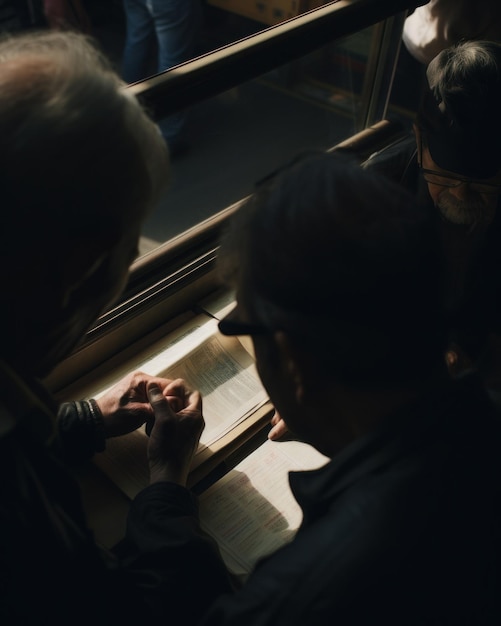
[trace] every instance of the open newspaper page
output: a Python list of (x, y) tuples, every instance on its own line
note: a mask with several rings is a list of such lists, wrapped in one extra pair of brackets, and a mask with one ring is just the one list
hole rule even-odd
[[(268, 397), (259, 379), (252, 357), (236, 337), (225, 337), (218, 331), (217, 320), (202, 315), (189, 322), (161, 341), (149, 348), (144, 358), (135, 357), (133, 367), (129, 366), (128, 372), (134, 369), (156, 376), (185, 379), (189, 387), (201, 391), (204, 417), (206, 423), (194, 462), (196, 466), (198, 456), (205, 458), (218, 448), (220, 442), (231, 437), (234, 430), (268, 402)], [(148, 484), (149, 477), (146, 457), (147, 438), (144, 427), (128, 435), (108, 440), (105, 452), (96, 455), (95, 462), (128, 497), (132, 498)], [(117, 378), (93, 396), (98, 397), (121, 377)]]
[(310, 445), (297, 441), (274, 442), (269, 440), (264, 443), (199, 496), (201, 526), (217, 541), (223, 558), (229, 570), (242, 580), (246, 578), (258, 560), (268, 555), (292, 540), (302, 520), (302, 512), (291, 492), (288, 480), (289, 471), (317, 469), (329, 460)]

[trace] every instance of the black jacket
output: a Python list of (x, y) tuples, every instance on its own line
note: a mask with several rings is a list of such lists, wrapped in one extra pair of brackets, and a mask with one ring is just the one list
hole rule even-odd
[(291, 487), (304, 513), (303, 523), (293, 542), (262, 562), (242, 589), (232, 596), (224, 595), (210, 609), (203, 626), (277, 626), (334, 624), (338, 626), (380, 624), (387, 626), (481, 626), (501, 624), (500, 586), (501, 582), (501, 467), (499, 418), (492, 413), (481, 390), (475, 381), (457, 381), (390, 417), (379, 430), (353, 443), (323, 468), (311, 472), (290, 474)]
[[(0, 362), (2, 397), (0, 404), (0, 623), (4, 626), (121, 625), (156, 622), (160, 624), (176, 623), (177, 618), (172, 598), (184, 602), (187, 619), (192, 622), (198, 617), (199, 605), (193, 602), (194, 588), (205, 607), (210, 601), (204, 594), (205, 579), (195, 566), (195, 561), (203, 564), (204, 554), (210, 560), (213, 579), (219, 590), (230, 590), (230, 583), (214, 543), (201, 533), (188, 527), (188, 547), (183, 527), (197, 516), (197, 500), (186, 490), (170, 483), (160, 483), (146, 488), (131, 505), (136, 523), (131, 524), (119, 556), (98, 546), (87, 527), (78, 485), (67, 459), (80, 460), (94, 451), (92, 425), (81, 421), (67, 404), (59, 408), (59, 421), (64, 424), (64, 441), (58, 437), (56, 403), (37, 382), (23, 380), (5, 364)], [(171, 492), (177, 494), (175, 503), (169, 505)], [(175, 559), (179, 564), (174, 571), (169, 559)], [(180, 525), (181, 534), (171, 531)], [(190, 562), (190, 550), (196, 555)]]
[[(499, 599), (501, 562), (500, 547), (501, 432), (499, 420), (475, 380), (462, 380), (451, 383), (391, 416), (378, 430), (352, 444), (317, 472), (291, 473), (291, 486), (304, 512), (303, 524), (293, 542), (259, 564), (243, 588), (234, 592), (216, 546), (199, 528), (196, 499), (190, 491), (172, 483), (159, 483), (146, 488), (132, 501), (122, 557), (100, 551), (86, 527), (77, 485), (47, 443), (53, 404), (40, 389), (36, 394), (4, 367), (1, 371), (7, 398), (1, 408), (0, 457), (0, 521), (1, 525), (0, 598), (1, 624), (142, 624), (154, 619), (162, 623), (246, 626), (312, 624), (410, 626), (416, 625), (493, 626), (501, 623)], [(15, 400), (17, 409), (15, 417), (7, 407)]]
[[(449, 317), (451, 343), (459, 345), (475, 362), (481, 357), (489, 334), (501, 335), (501, 195), (495, 216), (487, 231), (481, 235), (468, 226), (452, 224), (441, 217), (439, 211), (435, 209), (444, 251), (443, 280), (444, 305)], [(367, 170), (378, 173), (401, 185), (410, 192), (420, 205), (433, 207), (432, 200), (418, 164), (416, 142), (412, 133), (370, 156), (362, 165)]]

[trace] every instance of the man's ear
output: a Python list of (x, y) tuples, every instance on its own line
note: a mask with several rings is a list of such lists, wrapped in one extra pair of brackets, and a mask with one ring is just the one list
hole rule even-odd
[(279, 353), (284, 373), (288, 376), (290, 383), (294, 388), (293, 392), (299, 405), (304, 402), (306, 388), (305, 381), (305, 375), (303, 359), (301, 357), (301, 352), (286, 333), (282, 331), (275, 331), (274, 336), (275, 343)]

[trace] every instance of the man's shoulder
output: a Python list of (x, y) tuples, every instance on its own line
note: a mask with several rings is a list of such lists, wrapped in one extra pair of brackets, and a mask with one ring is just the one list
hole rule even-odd
[[(294, 473), (290, 476), (292, 489), (297, 496), (297, 478), (302, 482), (302, 492), (309, 485), (307, 502), (297, 499), (304, 513), (303, 522), (294, 540), (260, 563), (244, 588), (235, 609), (249, 614), (268, 611), (281, 617), (280, 624), (300, 624), (309, 615), (323, 616), (325, 622), (334, 614), (340, 623), (370, 623), (401, 624), (403, 614), (416, 623), (419, 615), (438, 611), (451, 617), (448, 623), (459, 623), (458, 614), (463, 608), (473, 613), (485, 597), (474, 586), (478, 572), (484, 573), (494, 601), (497, 597), (498, 569), (488, 570), (492, 551), (479, 546), (478, 537), (483, 536), (484, 546), (499, 539), (499, 528), (492, 512), (494, 475), (488, 482), (484, 471), (489, 464), (478, 465), (480, 454), (470, 457), (471, 446), (456, 446), (456, 439), (469, 441), (468, 431), (464, 432), (464, 424), (456, 425), (458, 400), (450, 405), (449, 384), (445, 384), (435, 393), (423, 394), (423, 402), (395, 416), (394, 429), (388, 423), (379, 434), (353, 446), (350, 455), (339, 457), (313, 473)], [(474, 406), (481, 392), (475, 384), (460, 384)], [(472, 590), (461, 607), (453, 601), (460, 586)], [(368, 590), (363, 604), (358, 601), (360, 588)], [(449, 428), (457, 428), (460, 432), (448, 436)], [(402, 424), (408, 414), (408, 424)]]
[(383, 175), (390, 179), (400, 183), (404, 182), (404, 179), (410, 168), (417, 167), (417, 150), (415, 138), (412, 132), (395, 141), (370, 155), (362, 164), (363, 168)]

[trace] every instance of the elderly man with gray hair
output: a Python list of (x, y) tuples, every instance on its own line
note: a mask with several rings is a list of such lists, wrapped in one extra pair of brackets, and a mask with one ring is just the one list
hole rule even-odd
[(414, 124), (413, 133), (370, 157), (363, 165), (401, 184), (415, 195), (420, 204), (434, 206), (439, 224), (446, 267), (443, 287), (445, 304), (450, 314), (451, 344), (447, 357), (454, 375), (471, 367), (480, 367), (489, 388), (496, 396), (501, 384), (498, 342), (496, 338), (500, 334), (501, 268), (501, 108), (501, 43), (490, 41), (467, 41), (452, 46), (440, 52), (429, 64), (426, 72), (427, 82)]
[(167, 149), (158, 129), (107, 62), (82, 34), (48, 32), (8, 38), (0, 41), (0, 185), (2, 196), (2, 226), (0, 233), (1, 308), (2, 312), (0, 370), (0, 623), (7, 625), (141, 624), (157, 620), (165, 624), (171, 612), (170, 599), (193, 584), (203, 586), (191, 569), (173, 579), (167, 578), (165, 550), (176, 542), (166, 535), (164, 481), (184, 471), (172, 458), (167, 464), (162, 457), (176, 442), (152, 426), (150, 441), (151, 484), (130, 504), (134, 519), (129, 522), (126, 537), (127, 550), (120, 556), (101, 550), (87, 527), (78, 487), (71, 471), (73, 464), (105, 448), (107, 438), (123, 435), (154, 419), (147, 395), (147, 385), (153, 382), (169, 396), (183, 396), (178, 406), (180, 413), (200, 410), (201, 400), (198, 392), (184, 393), (181, 382), (132, 373), (97, 401), (91, 398), (58, 405), (40, 381), (69, 354), (106, 306), (118, 296), (126, 282), (129, 266), (137, 254), (141, 225), (159, 198), (169, 174)]

